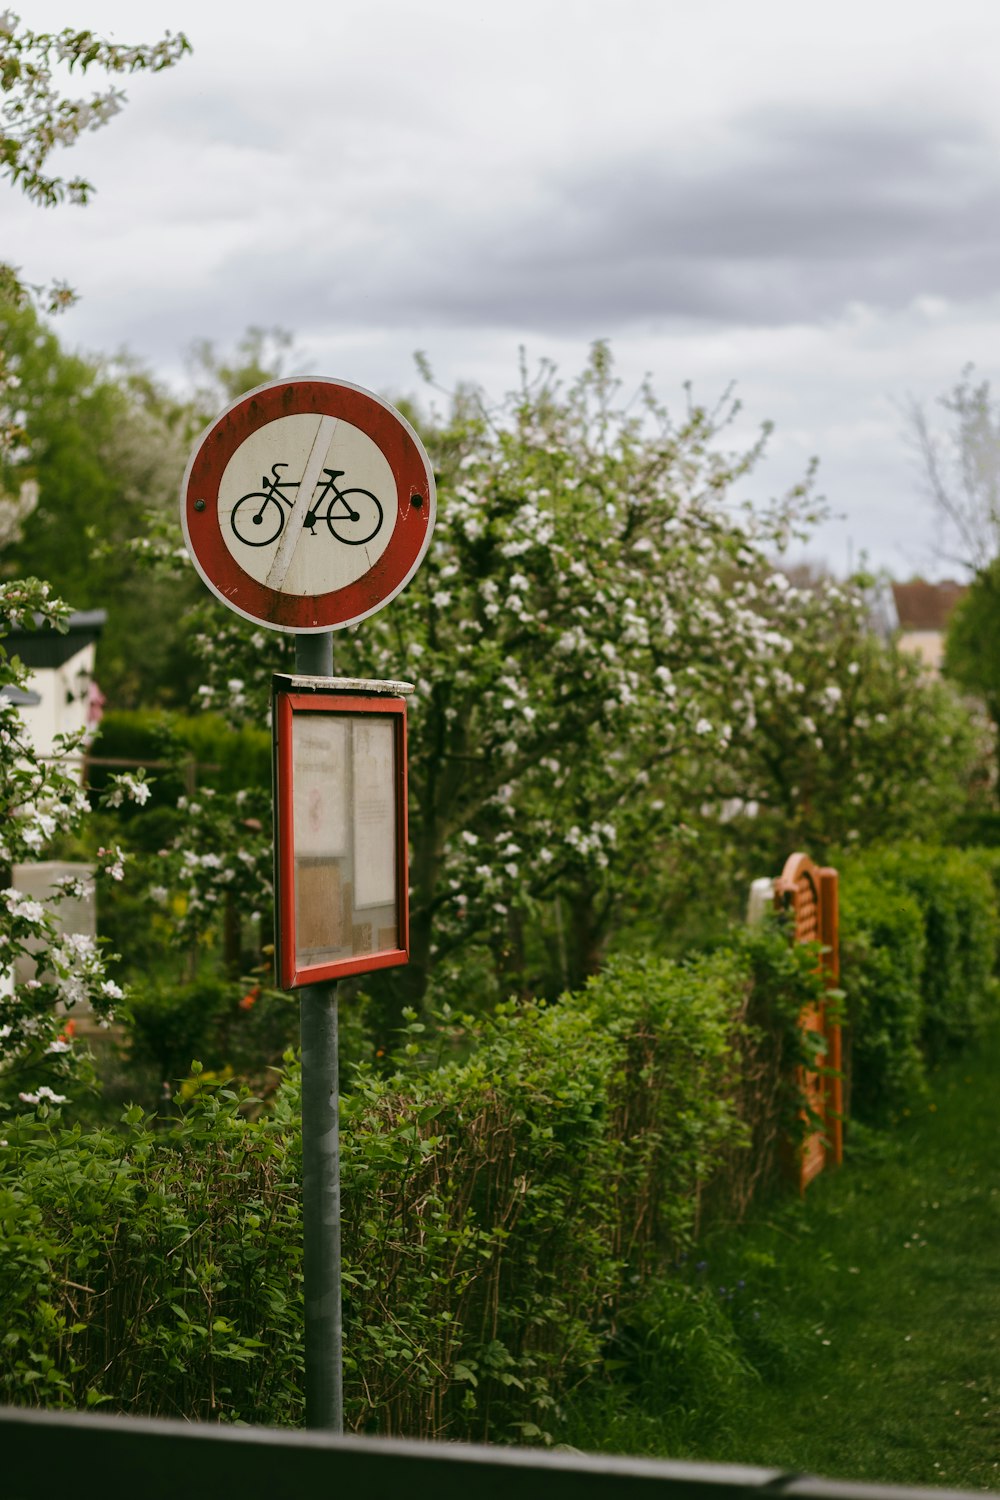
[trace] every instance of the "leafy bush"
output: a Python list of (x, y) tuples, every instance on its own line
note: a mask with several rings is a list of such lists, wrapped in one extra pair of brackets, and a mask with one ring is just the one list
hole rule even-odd
[(260, 1088), (268, 1066), (275, 1066), (298, 1035), (298, 1007), (290, 996), (258, 984), (238, 983), (204, 972), (189, 982), (150, 981), (133, 992), (126, 1046), (133, 1073), (140, 1069), (149, 1078), (155, 1100), (164, 1082), (172, 1087), (187, 1076), (194, 1057), (217, 1075), (251, 1077)]
[[(413, 1021), (404, 1057), (389, 1078), (360, 1063), (342, 1106), (346, 1394), (350, 1426), (439, 1437), (537, 1436), (561, 1395), (600, 1368), (623, 1311), (636, 1303), (664, 1263), (690, 1243), (703, 1216), (706, 1188), (736, 1173), (756, 1129), (752, 1108), (772, 1108), (780, 1090), (746, 1091), (743, 1076), (767, 1077), (768, 1055), (794, 1059), (796, 1013), (817, 982), (804, 963), (787, 965), (785, 938), (773, 932), (755, 936), (756, 968), (743, 945), (683, 964), (652, 960), (616, 964), (578, 993), (552, 1005), (510, 1002), (488, 1020), (448, 1019), (435, 1036)], [(18, 1120), (0, 1162), (6, 1233), (0, 1266), (10, 1336), (0, 1352), (0, 1391), (7, 1400), (232, 1420), (296, 1422), (301, 1414), (301, 1247), (296, 1080), (291, 1074), (269, 1120), (245, 1120), (232, 1092), (197, 1090), (178, 1122), (158, 1129), (138, 1108), (126, 1113), (124, 1133), (65, 1131), (46, 1120)], [(768, 944), (786, 990), (770, 1017), (761, 955)]]
[(301, 1228), (298, 1182), (289, 1175), (288, 1112), (254, 1124), (241, 1117), (235, 1095), (225, 1090), (201, 1093), (172, 1131), (158, 1135), (139, 1106), (125, 1112), (122, 1132), (67, 1130), (47, 1121), (23, 1118), (9, 1125), (0, 1181), (0, 1276), (6, 1332), (0, 1348), (0, 1393), (6, 1401), (49, 1406), (92, 1407), (191, 1419), (294, 1423), (301, 1418)]
[(992, 977), (1000, 948), (999, 896), (991, 875), (998, 863), (991, 852), (906, 845), (872, 851), (848, 861), (842, 888), (842, 981), (848, 1001), (850, 1113), (867, 1123), (881, 1123), (923, 1090), (926, 1066), (940, 1060), (948, 1050), (977, 1038), (995, 1006), (997, 988)]
[[(197, 785), (232, 793), (251, 787), (271, 788), (271, 742), (267, 730), (248, 724), (234, 730), (219, 716), (205, 712), (196, 716), (145, 710), (110, 710), (104, 713), (90, 754), (96, 758), (116, 758), (143, 763), (170, 762), (156, 767), (152, 805), (175, 806), (180, 795), (193, 789), (187, 779), (189, 766), (197, 775)], [(91, 786), (100, 789), (108, 778), (105, 767), (94, 766), (91, 775)]]
[(669, 1412), (671, 1423), (683, 1430), (691, 1421), (701, 1431), (718, 1423), (735, 1391), (756, 1373), (746, 1356), (725, 1299), (734, 1293), (710, 1285), (701, 1269), (691, 1278), (667, 1277), (635, 1307), (617, 1335), (609, 1364), (619, 1369), (633, 1389), (635, 1400), (655, 1415)]
[(924, 1014), (922, 986), (926, 949), (923, 915), (916, 898), (895, 884), (889, 885), (851, 863), (843, 876), (840, 893), (841, 982), (848, 999), (849, 1026), (845, 1029), (845, 1111), (848, 1116), (872, 1124), (883, 1123), (924, 1089), (924, 1064), (920, 1046)]
[(923, 919), (925, 946), (921, 977), (922, 1012), (920, 1037), (925, 1057), (933, 1062), (954, 1046), (975, 1039), (989, 1016), (996, 995), (991, 980), (1000, 944), (1000, 920), (995, 889), (981, 859), (957, 849), (905, 845), (864, 855), (858, 866), (874, 881), (910, 895), (916, 901)]
[[(993, 845), (982, 847), (975, 847), (966, 851), (967, 855), (974, 860), (977, 865), (986, 872), (992, 884), (996, 899), (998, 910), (1000, 910), (1000, 839)], [(997, 961), (1000, 966), (1000, 944), (997, 944)], [(998, 814), (998, 827), (1000, 827), (1000, 814)]]
[[(561, 1425), (567, 1395), (618, 1365), (654, 1400), (722, 1416), (727, 1388), (786, 1356), (781, 1328), (745, 1269), (722, 1276), (727, 1292), (690, 1271), (664, 1279), (711, 1222), (733, 1222), (774, 1182), (782, 1137), (802, 1124), (796, 1072), (807, 1059), (798, 1014), (820, 994), (815, 947), (790, 945), (782, 928), (766, 924), (688, 962), (623, 958), (560, 1002), (506, 1002), (488, 1019), (444, 1015), (433, 1029), (411, 1015), (404, 1048), (388, 1074), (360, 1060), (342, 1102), (346, 1407), (351, 1428), (438, 1438), (538, 1438)], [(64, 1130), (44, 1112), (12, 1122), (0, 1161), (0, 1288), (8, 1335), (0, 1350), (0, 1398), (20, 1403), (83, 1406), (202, 1419), (295, 1423), (302, 1417), (301, 1169), (296, 1072), (290, 1071), (269, 1115), (252, 1121), (233, 1092), (188, 1082), (171, 1123), (127, 1110), (122, 1132)], [(984, 858), (896, 851), (871, 856), (844, 881), (844, 969), (853, 1019), (855, 1098), (862, 1117), (876, 1117), (918, 1085), (929, 1019), (952, 1018), (951, 1036), (984, 1011), (996, 914)], [(958, 1007), (959, 986), (973, 979), (981, 988)]]

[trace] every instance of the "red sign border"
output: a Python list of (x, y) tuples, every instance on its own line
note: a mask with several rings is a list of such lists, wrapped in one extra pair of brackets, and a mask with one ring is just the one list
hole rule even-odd
[[(409, 963), (408, 781), (406, 700), (400, 697), (330, 692), (294, 692), (274, 683), (272, 711), (275, 797), (275, 906), (278, 918), (275, 939), (276, 974), (279, 985), (286, 990)], [(399, 948), (296, 967), (294, 800), (292, 769), (292, 719), (295, 712), (347, 714), (383, 714), (395, 719), (397, 782), (397, 863), (396, 874)]]
[[(401, 414), (375, 394), (351, 383), (328, 377), (305, 377), (266, 384), (240, 397), (216, 418), (203, 434), (188, 463), (181, 488), (181, 521), (189, 553), (206, 586), (230, 609), (265, 628), (306, 634), (346, 627), (379, 610), (406, 586), (424, 557), (432, 535), (436, 510), (435, 482), (430, 462), (417, 434)], [(366, 575), (350, 584), (317, 596), (284, 594), (267, 587), (246, 573), (225, 544), (218, 513), (218, 494), (224, 469), (239, 446), (251, 435), (279, 417), (304, 413), (339, 417), (366, 433), (385, 455), (396, 482), (396, 518), (390, 543)]]

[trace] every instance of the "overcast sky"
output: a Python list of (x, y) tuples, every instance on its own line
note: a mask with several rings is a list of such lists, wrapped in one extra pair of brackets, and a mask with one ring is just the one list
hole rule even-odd
[(1000, 386), (1000, 4), (992, 0), (845, 0), (822, 8), (793, 0), (407, 0), (227, 0), (28, 0), (14, 7), (36, 30), (85, 25), (129, 44), (183, 29), (195, 49), (173, 72), (127, 80), (127, 110), (61, 158), (66, 170), (88, 174), (99, 190), (89, 207), (40, 210), (0, 185), (1, 251), (33, 281), (66, 278), (82, 299), (58, 324), (68, 344), (104, 353), (126, 346), (166, 376), (180, 382), (185, 350), (198, 337), (229, 346), (250, 323), (289, 329), (312, 370), (392, 393), (419, 393), (412, 351), (425, 350), (441, 385), (472, 379), (496, 396), (515, 382), (519, 345), (573, 373), (594, 338), (608, 338), (627, 384), (649, 373), (667, 404), (680, 405), (685, 379), (707, 403), (735, 380), (748, 433), (767, 417), (777, 423), (768, 458), (743, 489), (763, 499), (797, 481), (812, 454), (820, 457), (820, 486), (835, 514), (808, 550), (840, 573), (863, 552), (896, 575), (940, 574), (931, 509), (923, 499), (901, 409), (910, 395), (933, 403), (969, 362)]

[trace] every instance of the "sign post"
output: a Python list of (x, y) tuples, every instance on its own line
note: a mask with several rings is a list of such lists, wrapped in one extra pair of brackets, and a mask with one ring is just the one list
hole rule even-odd
[[(303, 1173), (303, 1246), (306, 1427), (343, 1434), (343, 1351), (341, 1279), (341, 1219), (339, 1131), (339, 1027), (337, 982), (331, 981), (302, 988), (300, 996), (300, 1036)], [(327, 632), (296, 637), (296, 669), (314, 676), (332, 676), (333, 635)]]
[(390, 602), (415, 573), (429, 546), (435, 515), (434, 473), (420, 440), (401, 414), (375, 395), (345, 381), (312, 378), (270, 383), (236, 400), (207, 428), (190, 458), (181, 488), (181, 518), (188, 550), (206, 585), (229, 609), (268, 628), (296, 634), (296, 675), (275, 678), (272, 706), (275, 777), (275, 856), (279, 984), (300, 990), (302, 1093), (306, 1426), (340, 1434), (343, 1428), (337, 977), (408, 962), (405, 698), (408, 684), (333, 680), (333, 630), (358, 622)]

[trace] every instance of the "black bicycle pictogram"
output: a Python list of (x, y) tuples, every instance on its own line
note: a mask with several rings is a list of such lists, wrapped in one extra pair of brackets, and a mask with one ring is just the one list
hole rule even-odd
[[(346, 545), (357, 546), (371, 541), (381, 529), (383, 518), (382, 505), (373, 493), (358, 487), (341, 489), (336, 482), (346, 471), (327, 468), (323, 470), (325, 481), (312, 501), (303, 522), (303, 528), (315, 536), (317, 520), (325, 520), (331, 535)], [(282, 531), (294, 499), (284, 492), (298, 490), (300, 482), (282, 478), (279, 472), (287, 469), (288, 463), (274, 463), (271, 477), (262, 476), (262, 491), (245, 494), (234, 506), (231, 517), (233, 531), (239, 541), (248, 546), (267, 546), (277, 540)], [(328, 501), (326, 511), (321, 516), (320, 509), (324, 501)]]

